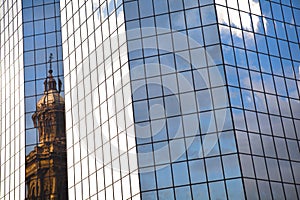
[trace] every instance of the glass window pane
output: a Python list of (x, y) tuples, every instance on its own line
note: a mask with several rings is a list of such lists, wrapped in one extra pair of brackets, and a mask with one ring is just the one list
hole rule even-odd
[(201, 7), (200, 13), (201, 13), (202, 24), (205, 25), (216, 23), (216, 16), (214, 6), (204, 6), (206, 7)]
[(251, 179), (245, 179), (244, 181), (246, 192), (247, 199), (259, 199), (258, 194), (257, 188), (256, 181)]
[(216, 158), (207, 158), (206, 161), (206, 165), (208, 180), (209, 181), (222, 179), (223, 178), (223, 174), (222, 170), (221, 161), (219, 157), (214, 157)]
[(145, 191), (147, 190), (151, 190), (156, 188), (155, 177), (154, 169), (152, 168), (146, 168), (147, 172), (144, 172), (140, 173), (140, 178), (141, 190)]
[(200, 125), (201, 133), (203, 134), (213, 132), (217, 131), (216, 130), (215, 120), (213, 112), (203, 112), (205, 113), (200, 113), (199, 117), (200, 119)]
[(158, 193), (159, 199), (174, 200), (174, 194), (173, 189), (166, 189), (164, 190), (159, 190)]
[(197, 27), (201, 25), (200, 16), (199, 9), (197, 8), (195, 9), (187, 10), (186, 12), (186, 16), (187, 28), (190, 28)]
[(265, 159), (261, 157), (253, 156), (253, 161), (255, 169), (256, 177), (260, 179), (268, 179), (267, 172), (266, 168)]
[(180, 163), (176, 163), (172, 164), (173, 172), (174, 181), (174, 185), (177, 186), (187, 184), (189, 183), (189, 177), (188, 173), (187, 164), (186, 162), (182, 162)]
[(199, 112), (200, 111), (204, 111), (211, 110), (212, 108), (212, 100), (210, 95), (211, 95), (209, 90), (202, 90), (196, 93), (197, 97), (197, 103)]
[(157, 184), (158, 188), (171, 187), (172, 185), (172, 176), (171, 169), (170, 165), (162, 165), (164, 166), (159, 166), (157, 170), (156, 169)]
[(241, 180), (242, 179), (235, 179), (231, 180), (227, 180), (226, 182), (226, 186), (228, 194), (228, 198), (231, 199), (245, 199), (244, 194), (243, 184)]
[(207, 184), (199, 184), (195, 185), (192, 185), (193, 199), (199, 199), (197, 198), (201, 197), (201, 200), (209, 200), (208, 189)]
[(181, 30), (185, 29), (185, 25), (184, 12), (180, 11), (182, 12), (176, 12), (171, 14), (171, 21), (172, 29), (175, 30)]
[(281, 180), (280, 175), (278, 164), (277, 160), (276, 159), (272, 159), (268, 158), (266, 160), (268, 171), (269, 176), (270, 180), (280, 181)]
[(166, 0), (153, 0), (154, 2), (154, 9), (156, 14), (166, 13), (168, 10), (168, 1)]
[(252, 157), (249, 155), (240, 155), (240, 159), (242, 170), (243, 177), (244, 176), (254, 178), (254, 173), (253, 164)]
[(234, 133), (230, 131), (231, 132), (227, 132), (219, 133), (219, 141), (222, 155), (223, 154), (232, 153), (237, 151), (236, 148), (235, 137)]
[(147, 101), (143, 101), (139, 102), (135, 102), (134, 105), (134, 110), (135, 116), (134, 114), (135, 120), (136, 122), (148, 120), (149, 119), (148, 106)]
[(190, 187), (188, 186), (186, 187), (179, 187), (175, 188), (175, 191), (176, 199), (191, 199), (191, 194)]
[(144, 17), (153, 15), (153, 8), (152, 1), (146, 0), (140, 0), (139, 2), (140, 14), (141, 16), (139, 17)]
[(261, 199), (272, 199), (271, 193), (270, 186), (269, 182), (265, 181), (258, 181), (258, 186), (259, 194)]
[(206, 181), (205, 171), (204, 164), (203, 160), (193, 160), (195, 161), (190, 161), (189, 164), (190, 175), (191, 179), (191, 183), (195, 183), (204, 182)]
[(173, 95), (171, 96), (165, 97), (164, 100), (165, 102), (166, 116), (172, 116), (179, 115), (180, 113), (180, 107), (179, 102), (178, 95)]
[(283, 188), (281, 183), (271, 182), (271, 187), (273, 196), (275, 196), (279, 198), (279, 199), (283, 199), (285, 198), (284, 195)]
[(223, 156), (222, 159), (224, 168), (225, 178), (230, 178), (239, 177), (240, 175), (240, 170), (239, 163), (237, 155), (230, 155), (228, 156)]
[(207, 26), (203, 28), (205, 44), (206, 46), (214, 44), (219, 42), (219, 39), (217, 27), (216, 25), (212, 26)]
[(210, 195), (211, 199), (226, 199), (226, 195), (224, 183), (223, 181), (219, 181), (221, 182), (217, 182), (209, 183)]
[(169, 5), (170, 11), (175, 11), (184, 9), (183, 8), (183, 1), (181, 0), (169, 0), (168, 3), (169, 1)]

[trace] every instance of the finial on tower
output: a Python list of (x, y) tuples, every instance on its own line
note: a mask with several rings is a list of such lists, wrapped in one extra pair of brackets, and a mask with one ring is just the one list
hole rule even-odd
[(49, 59), (48, 63), (49, 61), (49, 74), (46, 78), (44, 82), (44, 88), (45, 92), (48, 92), (50, 90), (57, 90), (56, 87), (56, 82), (52, 74), (53, 72), (52, 67), (52, 63), (53, 55), (54, 54), (50, 53)]
[(50, 53), (49, 60), (50, 65), (49, 74), (51, 76), (53, 72), (52, 67), (52, 63), (53, 55), (54, 54)]

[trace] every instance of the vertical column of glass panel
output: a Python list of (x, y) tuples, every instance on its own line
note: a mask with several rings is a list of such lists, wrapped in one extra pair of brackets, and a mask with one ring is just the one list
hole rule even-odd
[(130, 92), (129, 73), (127, 61), (127, 51), (122, 0), (94, 0), (84, 1), (76, 0), (72, 1), (61, 2), (62, 28), (66, 88), (67, 146), (68, 157), (69, 191), (70, 199), (85, 199), (89, 198), (102, 199), (122, 199), (134, 198), (139, 199), (139, 182), (137, 174), (136, 153), (132, 117), (132, 108)]
[(204, 199), (224, 198), (231, 196), (238, 198), (243, 198), (242, 184), (241, 179), (234, 179), (241, 177), (234, 135), (230, 113), (219, 38), (215, 10), (213, 1), (139, 0), (124, 3), (127, 33), (134, 116), (142, 199), (152, 198), (157, 199), (196, 199), (200, 197)]
[[(28, 162), (26, 166), (34, 165), (34, 163), (30, 161), (34, 153), (37, 157), (41, 156), (41, 151), (44, 147), (44, 141), (40, 138), (42, 134), (50, 130), (53, 133), (58, 131), (58, 129), (65, 129), (57, 126), (64, 126), (62, 121), (61, 125), (53, 121), (57, 119), (47, 119), (46, 114), (43, 123), (47, 123), (48, 129), (42, 130), (43, 126), (40, 121), (35, 125), (33, 120), (33, 116), (38, 110), (37, 104), (44, 95), (48, 95), (48, 93), (45, 89), (44, 80), (49, 76), (48, 72), (50, 65), (49, 58), (52, 53), (51, 63), (53, 72), (52, 74), (57, 83), (56, 88), (60, 91), (60, 95), (64, 97), (64, 85), (63, 72), (61, 32), (60, 15), (60, 0), (24, 0), (22, 3), (22, 12), (23, 14), (22, 23), (24, 42), (23, 48), (24, 54), (24, 68), (25, 90), (25, 121), (26, 137), (25, 141), (26, 149), (26, 159)], [(29, 175), (33, 172), (26, 168), (26, 176), (28, 184), (26, 189), (27, 198), (44, 198), (51, 196), (47, 192), (47, 182), (51, 182), (52, 180), (58, 185), (60, 184), (55, 174), (47, 173), (40, 177), (30, 178)], [(33, 186), (33, 182), (39, 183), (39, 179), (44, 179), (44, 184), (42, 185)], [(61, 154), (57, 154), (62, 161), (61, 163), (66, 163), (65, 155)], [(49, 95), (44, 103), (43, 101), (42, 104), (48, 105), (51, 100)], [(43, 168), (50, 169), (50, 157), (48, 162)], [(31, 161), (33, 162), (47, 162), (44, 159), (38, 160)], [(56, 174), (62, 173), (65, 177), (67, 172), (61, 172), (55, 171)], [(58, 165), (57, 161), (53, 161), (54, 165)], [(66, 186), (57, 186), (66, 189)], [(32, 168), (33, 171), (38, 169), (36, 168)], [(57, 82), (60, 78), (61, 83)], [(59, 143), (63, 143), (63, 141), (56, 142)], [(42, 188), (39, 190), (34, 188)]]
[(271, 2), (263, 0), (259, 1), (246, 0), (230, 1), (217, 0), (217, 12), (227, 79), (230, 99), (233, 115), (240, 158), (244, 180), (247, 198), (296, 198), (299, 194), (299, 179), (297, 173), (299, 169), (299, 125), (299, 91), (297, 86), (299, 79), (298, 67), (299, 63), (299, 51), (297, 31), (299, 24), (295, 18), (299, 18), (299, 4), (294, 1)]
[(0, 6), (0, 65), (1, 71), (0, 75), (1, 84), (0, 88), (1, 92), (0, 100), (1, 106), (1, 130), (0, 135), (1, 139), (0, 144), (0, 199), (25, 199), (25, 153), (24, 142), (25, 138), (24, 127), (24, 106), (23, 59), (23, 54), (22, 50), (23, 46), (21, 20), (22, 16), (21, 9), (21, 1), (1, 1)]
[(54, 78), (60, 78), (63, 82), (63, 72), (62, 55), (61, 42), (60, 19), (60, 12), (59, 1), (30, 1), (22, 1), (23, 23), (24, 47), (24, 60), (25, 94), (26, 128), (26, 141), (27, 149), (26, 151), (28, 154), (39, 141), (37, 129), (33, 126), (32, 116), (36, 109), (36, 105), (38, 101), (42, 96), (44, 92), (44, 81), (48, 74), (49, 66), (49, 57), (52, 52), (53, 56), (52, 63), (53, 73)]

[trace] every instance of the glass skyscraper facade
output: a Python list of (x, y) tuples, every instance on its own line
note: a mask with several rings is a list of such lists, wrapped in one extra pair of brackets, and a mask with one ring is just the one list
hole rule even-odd
[(70, 196), (85, 198), (89, 197), (110, 199), (127, 198), (158, 199), (273, 199), (296, 199), (299, 195), (299, 70), (299, 3), (295, 1), (259, 1), (255, 0), (223, 1), (170, 0), (94, 1), (70, 1), (62, 2), (62, 26), (66, 89), (67, 119), (72, 119), (67, 126), (69, 177)]
[(25, 123), (26, 135), (26, 154), (30, 152), (39, 141), (38, 135), (38, 131), (34, 126), (32, 116), (36, 110), (37, 103), (44, 93), (44, 82), (50, 66), (49, 59), (51, 53), (53, 55), (51, 61), (53, 71), (53, 75), (55, 78), (59, 77), (63, 81), (63, 69), (62, 58), (60, 14), (60, 4), (58, 0), (41, 0), (37, 1), (25, 0), (22, 3), (22, 13), (23, 45), (24, 67), (25, 107), (26, 119)]
[(299, 125), (300, 104), (299, 99), (299, 61), (300, 57), (299, 50), (299, 1), (248, 1), (226, 1), (216, 1), (216, 5), (224, 66), (230, 100), (230, 104), (238, 150), (240, 166), (245, 196), (250, 199), (299, 199)]
[(228, 88), (232, 116), (235, 130), (235, 134), (239, 156), (239, 162), (245, 194), (248, 199), (299, 199), (299, 157), (299, 136), (300, 130), (299, 115), (300, 111), (299, 92), (299, 61), (300, 57), (299, 44), (299, 1), (240, 1), (216, 1), (216, 8), (218, 19), (223, 58)]
[[(24, 78), (25, 118), (25, 149), (26, 159), (25, 163), (26, 199), (58, 199), (67, 197), (66, 166), (66, 159), (64, 117), (64, 111), (61, 107), (64, 103), (60, 96), (64, 96), (62, 87), (63, 83), (63, 72), (60, 17), (60, 2), (57, 0), (22, 0), (22, 18), (24, 61)], [(56, 87), (55, 79), (59, 81)]]
[(231, 198), (243, 198), (242, 184), (233, 128), (230, 112), (223, 67), (221, 48), (219, 39), (214, 1), (131, 1), (124, 4), (124, 10), (126, 22), (129, 59), (135, 128), (140, 185), (140, 195), (142, 199), (185, 199), (226, 198), (226, 194)]
[(0, 4), (1, 56), (0, 71), (1, 91), (1, 154), (0, 199), (25, 199), (25, 157), (38, 143), (38, 132), (33, 126), (31, 117), (44, 90), (43, 85), (49, 66), (47, 62), (49, 54), (53, 52), (53, 75), (63, 80), (65, 98), (68, 186), (68, 199), (300, 199), (300, 102), (299, 98), (300, 64), (300, 2), (296, 0), (82, 0), (41, 1), (4, 1)]
[(20, 1), (1, 1), (0, 6), (0, 34), (1, 40), (0, 44), (1, 64), (0, 62), (1, 73), (0, 77), (1, 83), (1, 133), (0, 137), (1, 147), (0, 164), (1, 162), (0, 181), (0, 199), (25, 199), (25, 118), (24, 105), (25, 107), (24, 92), (24, 81), (23, 52), (22, 15), (22, 6)]
[(130, 198), (139, 199), (139, 182), (135, 139), (131, 133), (134, 133), (134, 129), (129, 70), (127, 54), (127, 44), (124, 36), (125, 32), (124, 8), (122, 1), (69, 1), (61, 3), (62, 36), (65, 73), (65, 93), (66, 115), (68, 170), (69, 199), (126, 199)]
[[(27, 168), (29, 158), (26, 157), (31, 153), (39, 153), (36, 148), (39, 144), (40, 139), (38, 129), (40, 125), (34, 125), (32, 117), (37, 108), (37, 104), (44, 93), (44, 83), (49, 68), (48, 57), (52, 54), (53, 56), (51, 64), (54, 78), (63, 80), (63, 69), (61, 44), (60, 5), (59, 1), (49, 0), (26, 0), (22, 1), (1, 1), (1, 8), (1, 94), (1, 185), (0, 199), (28, 199), (29, 184), (27, 184), (29, 175)], [(32, 186), (35, 191), (42, 191), (46, 184), (40, 183), (40, 185)], [(38, 165), (38, 160), (31, 160), (31, 170), (33, 170), (32, 166)], [(47, 179), (53, 179), (48, 175), (43, 181), (47, 182)], [(44, 168), (50, 168), (50, 163)]]

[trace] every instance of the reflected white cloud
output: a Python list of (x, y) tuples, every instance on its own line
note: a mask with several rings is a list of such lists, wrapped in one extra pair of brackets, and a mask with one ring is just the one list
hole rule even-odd
[(251, 13), (261, 16), (261, 11), (260, 7), (259, 2), (258, 0), (250, 0), (249, 3), (250, 3), (250, 7)]
[[(218, 22), (224, 24), (238, 28), (241, 28), (241, 24), (244, 30), (246, 30), (252, 31), (252, 24), (255, 32), (259, 29), (259, 17), (252, 15), (246, 14), (248, 13), (257, 15), (263, 17), (261, 11), (259, 1), (255, 0), (249, 0), (249, 4), (248, 5), (248, 0), (238, 0), (237, 2), (239, 6), (239, 9), (245, 12), (239, 12), (235, 10), (234, 9), (237, 9), (237, 5), (235, 1), (229, 0), (227, 2), (229, 8), (228, 11), (223, 7), (217, 6), (217, 10)], [(238, 37), (242, 37), (242, 32), (235, 29), (232, 29), (232, 34)], [(225, 0), (220, 0), (216, 2), (225, 5)], [(264, 19), (264, 24), (266, 28), (267, 23)], [(228, 17), (229, 15), (230, 20), (229, 22)], [(250, 11), (249, 9), (250, 6)]]

